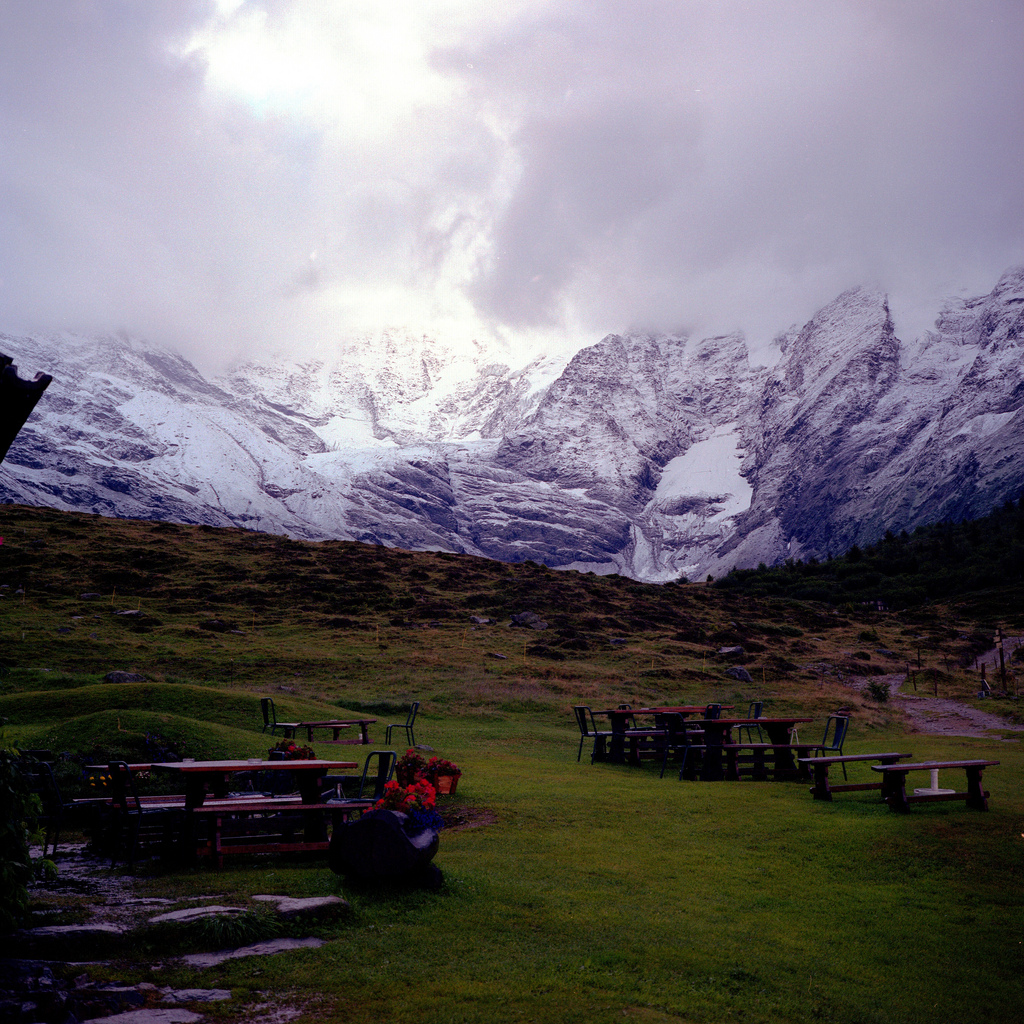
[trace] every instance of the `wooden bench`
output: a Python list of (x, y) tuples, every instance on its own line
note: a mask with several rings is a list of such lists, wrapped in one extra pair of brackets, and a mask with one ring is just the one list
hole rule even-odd
[(662, 742), (667, 734), (664, 728), (636, 728), (626, 730), (624, 736), (628, 750), (627, 761), (633, 765), (639, 765), (642, 759), (652, 759), (656, 757), (660, 759), (663, 755), (663, 747)]
[(226, 854), (286, 853), (322, 853), (328, 850), (327, 820), (335, 824), (346, 821), (352, 813), (364, 811), (374, 806), (375, 800), (340, 802), (302, 803), (294, 798), (237, 799), (208, 801), (191, 811), (196, 823), (203, 823), (204, 838), (196, 842), (195, 856), (215, 859), (219, 868)]
[[(753, 779), (763, 780), (769, 778), (765, 758), (766, 752), (772, 752), (773, 764), (772, 772), (775, 779), (784, 779), (796, 777), (810, 779), (810, 773), (806, 767), (800, 767), (807, 758), (808, 753), (821, 745), (817, 743), (771, 743), (750, 742), (721, 744), (726, 761), (725, 779), (736, 781), (740, 778), (741, 765), (749, 763)], [(793, 765), (792, 752), (797, 752), (797, 766)], [(750, 756), (742, 757), (740, 752), (746, 750), (751, 751)], [(802, 752), (805, 756), (799, 757)]]
[(874, 754), (834, 755), (805, 758), (800, 758), (799, 762), (813, 771), (814, 785), (809, 791), (815, 799), (832, 801), (832, 792), (845, 792), (863, 790), (880, 790), (883, 782), (859, 783), (830, 786), (828, 777), (830, 765), (867, 761), (874, 761), (884, 765), (894, 764), (903, 759), (911, 757), (911, 753), (899, 753), (887, 752)]
[[(982, 773), (985, 768), (1001, 763), (994, 760), (966, 760), (962, 761), (940, 761), (909, 764), (872, 765), (872, 770), (882, 774), (882, 800), (887, 803), (891, 811), (909, 813), (911, 802), (965, 799), (967, 807), (983, 811), (988, 809), (987, 799), (990, 794), (982, 789)], [(967, 792), (906, 793), (906, 776), (912, 771), (930, 771), (960, 767), (966, 771)]]

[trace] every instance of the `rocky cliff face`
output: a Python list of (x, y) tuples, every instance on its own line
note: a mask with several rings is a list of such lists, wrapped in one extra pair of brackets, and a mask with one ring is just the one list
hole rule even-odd
[(835, 552), (931, 520), (977, 516), (1024, 487), (1024, 267), (1006, 272), (988, 296), (948, 302), (927, 336), (910, 342), (896, 338), (884, 293), (854, 288), (778, 339), (782, 355), (772, 370), (750, 367), (743, 337), (610, 336), (564, 363), (543, 359), (518, 367), (483, 350), (452, 352), (436, 340), (392, 332), (354, 339), (305, 364), (249, 364), (211, 381), (179, 357), (124, 338), (0, 338), (0, 347), (28, 372), (50, 372), (55, 380), (0, 468), (0, 499), (115, 515), (245, 526), (311, 538), (340, 537), (412, 548), (435, 548), (662, 580), (722, 573), (732, 567)]

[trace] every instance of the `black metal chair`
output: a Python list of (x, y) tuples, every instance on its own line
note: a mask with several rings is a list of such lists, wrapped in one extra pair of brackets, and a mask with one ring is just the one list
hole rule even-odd
[[(391, 780), (397, 761), (397, 753), (389, 750), (376, 750), (369, 753), (366, 758), (362, 773), (358, 775), (325, 775), (321, 781), (322, 795), (331, 803), (341, 803), (371, 800), (379, 800), (383, 795), (386, 784)], [(344, 787), (358, 785), (353, 796), (346, 795)], [(377, 762), (376, 774), (371, 774), (371, 765), (375, 758)], [(329, 796), (330, 788), (333, 784), (335, 796)], [(372, 794), (367, 789), (368, 781), (372, 786)], [(324, 783), (328, 788), (324, 789)]]
[[(634, 715), (630, 715), (626, 724), (626, 729), (636, 729), (638, 726)], [(618, 710), (632, 710), (630, 703), (620, 703), (618, 706)]]
[(163, 854), (170, 854), (177, 838), (181, 835), (185, 821), (184, 805), (172, 797), (158, 803), (145, 803), (140, 799), (130, 767), (125, 761), (116, 761), (108, 763), (113, 791), (112, 834), (108, 837), (111, 866), (121, 857), (132, 867), (141, 842), (159, 841)]
[[(763, 736), (758, 725), (750, 724), (745, 725), (740, 725), (737, 730), (737, 738), (742, 743), (744, 730), (746, 730), (746, 736), (747, 742), (754, 742), (753, 735), (753, 731), (757, 730), (757, 742), (763, 742)], [(763, 701), (752, 701), (749, 705), (746, 717), (749, 719), (758, 719), (762, 717), (763, 707)]]
[(665, 713), (656, 716), (656, 724), (665, 731), (663, 761), (659, 778), (663, 778), (671, 755), (682, 753), (678, 779), (683, 780), (691, 753), (697, 752), (702, 754), (704, 749), (703, 745), (695, 742), (704, 734), (688, 723), (680, 713)]
[(275, 705), (272, 698), (261, 698), (260, 703), (264, 723), (262, 731), (265, 733), (269, 729), (272, 735), (276, 734), (277, 729), (281, 729), (284, 738), (293, 738), (300, 723), (294, 722), (286, 723), (277, 721)]
[(391, 734), (393, 729), (404, 729), (406, 733), (407, 747), (415, 747), (414, 726), (415, 719), (420, 705), (419, 701), (412, 702), (412, 704), (405, 723), (394, 723), (386, 727), (385, 741), (389, 746), (391, 743)]
[(573, 706), (574, 714), (581, 733), (577, 759), (579, 763), (581, 758), (582, 748), (585, 739), (591, 738), (594, 744), (591, 756), (591, 764), (596, 759), (599, 746), (603, 747), (606, 738), (612, 735), (611, 730), (598, 730), (594, 718), (592, 710), (589, 706)]
[(719, 719), (721, 715), (722, 705), (719, 703), (710, 703), (706, 705), (705, 712), (705, 719), (710, 720), (715, 720)]
[[(825, 730), (821, 744), (817, 745), (810, 750), (808, 756), (826, 756), (830, 754), (843, 755), (843, 746), (849, 723), (849, 717), (842, 715), (830, 715), (827, 721)], [(847, 776), (845, 763), (841, 762), (845, 780)]]

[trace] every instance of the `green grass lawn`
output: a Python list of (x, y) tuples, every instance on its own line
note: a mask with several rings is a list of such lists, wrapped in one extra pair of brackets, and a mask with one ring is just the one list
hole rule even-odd
[[(992, 809), (983, 815), (956, 803), (917, 805), (908, 817), (890, 813), (871, 792), (840, 795), (830, 804), (812, 801), (805, 784), (678, 782), (653, 770), (574, 762), (575, 739), (569, 731), (518, 719), (497, 723), (464, 719), (425, 725), (423, 737), (466, 766), (456, 800), (492, 814), (481, 827), (444, 832), (438, 858), (447, 882), (441, 894), (354, 889), (322, 867), (245, 865), (194, 874), (186, 883), (213, 892), (341, 893), (353, 903), (350, 918), (323, 933), (330, 941), (322, 949), (173, 975), (176, 984), (229, 986), (243, 999), (260, 999), (259, 992), (293, 991), (300, 1000), (316, 1000), (315, 1019), (354, 1021), (612, 1020), (910, 1022), (1020, 1020), (1023, 850), (1020, 747), (1000, 742), (885, 736), (886, 746), (906, 747), (919, 757), (994, 757), (1002, 762), (986, 774)], [(162, 875), (145, 883), (154, 892), (172, 891), (186, 880)], [(879, 748), (873, 743), (850, 742), (851, 751)]]
[[(345, 545), (304, 545), (237, 531), (207, 531), (8, 508), (0, 514), (0, 705), (5, 741), (64, 750), (142, 754), (147, 732), (195, 756), (250, 756), (267, 750), (257, 698), (273, 695), (280, 719), (375, 716), (374, 748), (411, 699), (423, 700), (416, 739), (463, 766), (457, 796), (450, 800), (474, 826), (443, 831), (436, 861), (446, 877), (441, 893), (349, 885), (320, 862), (254, 858), (178, 872), (145, 866), (135, 882), (142, 895), (202, 894), (244, 903), (253, 893), (341, 894), (352, 904), (347, 918), (312, 930), (327, 941), (321, 949), (232, 961), (204, 971), (185, 970), (154, 937), (102, 971), (126, 980), (233, 989), (234, 1000), (202, 1010), (214, 1020), (235, 1021), (265, 1002), (302, 1007), (300, 1022), (684, 1021), (689, 1022), (1018, 1022), (1024, 1002), (1024, 755), (1017, 739), (940, 737), (908, 732), (895, 701), (873, 701), (838, 678), (858, 649), (880, 663), (882, 647), (909, 658), (919, 645), (942, 674), (943, 695), (967, 698), (975, 686), (969, 673), (945, 664), (964, 653), (960, 638), (992, 623), (965, 622), (957, 609), (934, 608), (908, 616), (754, 600), (701, 587), (646, 587), (630, 581)], [(906, 817), (889, 812), (869, 790), (813, 802), (805, 783), (683, 783), (655, 769), (579, 762), (571, 705), (720, 700), (741, 706), (765, 697), (767, 713), (805, 713), (816, 720), (800, 737), (820, 735), (827, 713), (844, 704), (854, 712), (846, 753), (907, 749), (918, 759), (997, 758), (983, 780), (992, 797), (986, 814), (953, 802), (918, 805)], [(471, 611), (497, 615), (528, 608), (551, 619), (545, 633), (468, 624)], [(742, 642), (754, 685), (726, 678), (719, 646)], [(112, 668), (139, 671), (145, 682), (111, 684), (102, 677)], [(321, 756), (363, 757), (366, 748), (315, 744)], [(1016, 719), (1016, 702), (986, 701), (986, 708)], [(232, 622), (236, 634), (199, 628), (212, 617)], [(115, 617), (115, 611), (138, 606), (148, 619)], [(867, 766), (854, 765), (850, 779), (870, 780)], [(106, 586), (102, 600), (79, 596)]]

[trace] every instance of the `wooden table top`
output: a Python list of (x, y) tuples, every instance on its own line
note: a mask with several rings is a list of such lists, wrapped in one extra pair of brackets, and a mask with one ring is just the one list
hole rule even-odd
[[(705, 712), (707, 704), (700, 705), (643, 707), (637, 708), (622, 708), (599, 710), (592, 713), (609, 716), (622, 715), (626, 716), (640, 714), (661, 714), (670, 713), (693, 714)], [(732, 706), (722, 706), (731, 710)]]
[(689, 724), (748, 725), (766, 724), (807, 723), (815, 720), (810, 717), (788, 717), (737, 718), (700, 719), (692, 720)]
[(374, 718), (361, 718), (359, 719), (351, 719), (337, 720), (339, 719), (302, 721), (295, 724), (304, 727), (315, 726), (324, 727), (336, 727), (349, 726), (355, 724), (374, 724), (378, 720)]
[(194, 772), (230, 772), (252, 770), (301, 770), (324, 769), (350, 769), (359, 767), (357, 762), (319, 759), (271, 760), (255, 759), (251, 760), (233, 759), (234, 760), (189, 761), (158, 763), (147, 766), (152, 769), (171, 772), (187, 773)]

